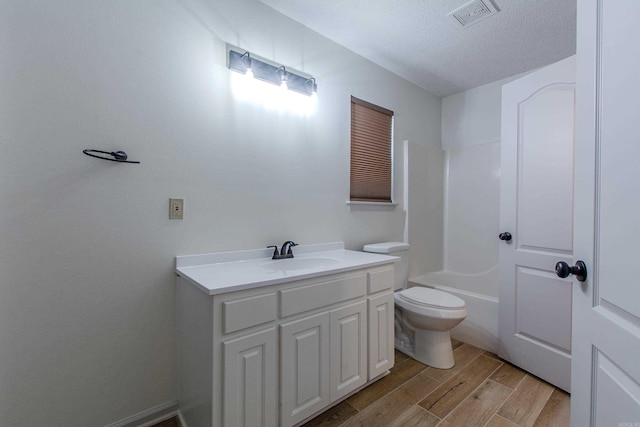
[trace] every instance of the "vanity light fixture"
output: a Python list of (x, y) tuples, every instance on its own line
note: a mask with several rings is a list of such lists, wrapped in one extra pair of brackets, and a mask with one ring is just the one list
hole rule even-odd
[(253, 78), (252, 65), (252, 60), (249, 52), (246, 52), (242, 55), (241, 55), (240, 59), (245, 70), (245, 72), (244, 72), (248, 77)]
[(287, 72), (285, 66), (280, 66), (277, 70), (278, 73), (280, 77), (280, 87), (284, 90), (288, 89), (288, 79)]
[(314, 77), (312, 77), (308, 79), (307, 80), (305, 83), (308, 87), (311, 94), (313, 96), (317, 95), (317, 85), (316, 81)]
[(317, 84), (315, 78), (302, 75), (287, 69), (284, 65), (276, 66), (255, 58), (248, 52), (241, 53), (229, 48), (228, 55), (228, 69), (250, 76), (252, 74), (254, 78), (269, 83), (309, 96), (311, 96), (317, 93)]

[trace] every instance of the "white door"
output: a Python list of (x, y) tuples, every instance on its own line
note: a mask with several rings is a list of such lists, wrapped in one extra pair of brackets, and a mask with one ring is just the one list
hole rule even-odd
[(367, 379), (367, 301), (359, 302), (330, 311), (330, 388), (330, 397), (331, 401), (337, 400), (366, 383)]
[(281, 418), (280, 422), (282, 426), (290, 426), (299, 422), (328, 405), (330, 401), (330, 360), (329, 331), (330, 317), (328, 311), (280, 325), (281, 353), (281, 381), (280, 385), (281, 395)]
[(574, 316), (571, 413), (572, 426), (611, 426), (640, 427), (640, 279), (636, 271), (640, 258), (640, 166), (640, 136), (638, 130), (640, 119), (640, 89), (637, 84), (640, 73), (640, 30), (636, 18), (640, 13), (640, 2), (636, 0), (580, 0), (578, 6), (578, 66), (575, 198), (575, 246), (574, 261), (584, 260), (588, 271), (586, 282), (574, 281)]
[(570, 388), (572, 290), (571, 280), (558, 278), (555, 273), (556, 261), (573, 262), (573, 167), (575, 115), (575, 57), (570, 57), (503, 86), (502, 97), (501, 183), (500, 220), (502, 242), (500, 246), (499, 339), (499, 356), (568, 392)]
[(375, 296), (368, 298), (368, 312), (369, 340), (368, 351), (369, 357), (368, 362), (369, 380), (370, 380), (382, 374), (393, 367), (395, 354), (394, 337), (394, 295), (392, 291), (384, 294)]
[(277, 400), (274, 391), (277, 386), (276, 374), (271, 367), (276, 365), (276, 354), (277, 336), (275, 328), (263, 331), (229, 341), (223, 342), (224, 362), (223, 423), (228, 426), (249, 427), (275, 427), (277, 423)]

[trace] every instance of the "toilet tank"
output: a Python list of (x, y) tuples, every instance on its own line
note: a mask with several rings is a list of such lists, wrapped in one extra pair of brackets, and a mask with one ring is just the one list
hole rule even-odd
[(376, 253), (399, 257), (400, 259), (395, 262), (395, 279), (394, 290), (398, 290), (402, 289), (406, 286), (408, 279), (408, 256), (409, 244), (402, 242), (383, 242), (381, 243), (377, 243), (364, 245), (363, 250), (365, 252)]

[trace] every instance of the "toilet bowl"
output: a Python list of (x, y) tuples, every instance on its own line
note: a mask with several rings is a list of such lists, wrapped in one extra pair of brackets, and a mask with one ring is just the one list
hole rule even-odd
[(395, 308), (395, 346), (398, 350), (419, 361), (435, 368), (447, 369), (455, 365), (449, 331), (465, 319), (467, 315), (466, 305), (464, 301), (458, 297), (436, 289), (418, 286), (406, 288), (408, 276), (408, 261), (407, 252), (410, 245), (400, 242), (387, 242), (367, 245), (363, 248), (365, 252), (383, 253), (392, 255), (400, 258), (395, 265), (395, 292), (394, 296)]
[(430, 366), (442, 369), (448, 369), (455, 365), (449, 331), (466, 318), (467, 314), (465, 302), (456, 296), (435, 289), (423, 287), (413, 287), (395, 293), (394, 297), (396, 312), (404, 326), (413, 332), (413, 341), (400, 338), (397, 343), (401, 345), (398, 349), (417, 360)]

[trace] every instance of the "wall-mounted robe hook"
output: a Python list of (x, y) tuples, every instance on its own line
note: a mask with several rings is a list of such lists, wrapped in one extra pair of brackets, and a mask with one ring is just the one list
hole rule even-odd
[[(82, 152), (89, 156), (94, 157), (100, 159), (118, 162), (125, 163), (130, 163), (139, 164), (139, 161), (134, 161), (128, 160), (128, 155), (124, 151), (120, 151), (110, 152), (98, 150), (90, 149), (86, 149)], [(106, 157), (110, 155), (112, 157)]]

